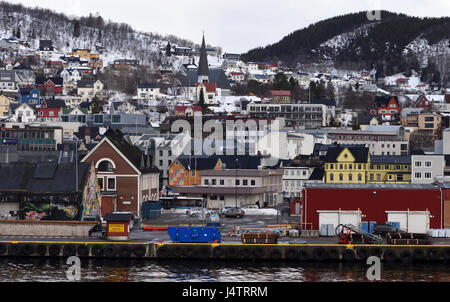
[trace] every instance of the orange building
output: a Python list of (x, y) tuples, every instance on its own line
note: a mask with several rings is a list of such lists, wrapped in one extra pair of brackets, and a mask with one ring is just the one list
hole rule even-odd
[(221, 159), (217, 157), (204, 157), (184, 156), (175, 160), (169, 167), (169, 175), (168, 185), (169, 187), (186, 186), (190, 186), (201, 185), (201, 180), (200, 171), (206, 169), (210, 169), (219, 170), (223, 169), (223, 165)]

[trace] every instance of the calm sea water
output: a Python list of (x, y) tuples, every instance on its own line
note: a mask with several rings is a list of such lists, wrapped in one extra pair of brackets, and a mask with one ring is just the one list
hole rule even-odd
[[(309, 264), (284, 262), (280, 263), (266, 262), (237, 262), (169, 261), (146, 261), (126, 260), (114, 261), (101, 259), (91, 260), (82, 260), (81, 269), (81, 282), (162, 282), (184, 282), (188, 281), (199, 282), (251, 282), (255, 281), (270, 282), (325, 282), (344, 281), (351, 282), (355, 281), (362, 282), (367, 281), (366, 274), (368, 266), (361, 263), (354, 264), (332, 263)], [(67, 281), (66, 272), (69, 267), (63, 259), (20, 258), (18, 259), (0, 258), (0, 282), (42, 282)], [(437, 264), (417, 264), (411, 265), (389, 264), (382, 264), (381, 275), (382, 281), (409, 282), (421, 281), (426, 282), (450, 282), (450, 263), (441, 263)]]

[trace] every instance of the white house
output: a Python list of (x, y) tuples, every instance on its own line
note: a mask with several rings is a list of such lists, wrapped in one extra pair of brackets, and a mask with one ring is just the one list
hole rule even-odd
[(13, 114), (12, 121), (23, 123), (27, 123), (32, 122), (36, 120), (36, 109), (26, 103), (25, 103), (18, 105), (15, 109)]

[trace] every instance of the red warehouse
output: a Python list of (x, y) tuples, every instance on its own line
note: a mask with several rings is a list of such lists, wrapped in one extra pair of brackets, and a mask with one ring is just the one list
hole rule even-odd
[(446, 189), (430, 184), (328, 184), (318, 183), (316, 184), (307, 184), (302, 193), (303, 199), (303, 219), (304, 225), (308, 228), (319, 230), (320, 226), (319, 219), (320, 213), (324, 213), (334, 211), (360, 211), (362, 214), (362, 221), (373, 221), (383, 224), (388, 221), (388, 213), (393, 213), (405, 211), (430, 211), (429, 229), (440, 229), (445, 227), (444, 217), (445, 209), (449, 207), (446, 198)]

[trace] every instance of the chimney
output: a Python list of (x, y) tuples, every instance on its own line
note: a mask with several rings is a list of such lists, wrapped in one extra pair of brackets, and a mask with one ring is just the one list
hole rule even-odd
[(86, 127), (85, 130), (85, 140), (86, 144), (90, 144), (91, 133), (91, 129), (88, 127)]

